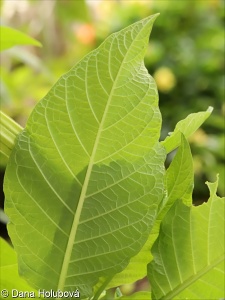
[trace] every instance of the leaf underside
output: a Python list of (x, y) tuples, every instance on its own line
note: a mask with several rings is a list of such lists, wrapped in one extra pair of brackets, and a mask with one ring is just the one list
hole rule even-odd
[(225, 198), (219, 198), (216, 194), (218, 183), (218, 179), (216, 183), (208, 183), (210, 193), (210, 197), (208, 202), (196, 207), (195, 206), (189, 207), (185, 205), (182, 201), (177, 201), (172, 207), (162, 222), (159, 237), (151, 250), (155, 259), (149, 264), (148, 274), (152, 289), (152, 299), (205, 299), (209, 300), (214, 299), (222, 299), (224, 296), (224, 284), (225, 280), (224, 271), (224, 218)]
[(46, 96), (37, 105), (31, 115), (24, 131), (20, 134), (10, 157), (5, 176), (4, 189), (6, 197), (5, 210), (10, 219), (8, 230), (14, 246), (18, 254), (19, 272), (35, 288), (71, 291), (78, 287), (83, 298), (92, 295), (92, 289), (100, 277), (106, 280), (126, 267), (131, 257), (137, 254), (146, 241), (153, 224), (159, 204), (163, 195), (163, 182), (165, 151), (158, 141), (161, 127), (161, 116), (159, 111), (157, 90), (154, 82), (144, 66), (143, 60), (153, 22), (157, 16), (152, 16), (134, 24), (111, 36), (97, 49), (88, 55), (58, 81)]
[(165, 176), (165, 187), (167, 192), (163, 200), (158, 208), (157, 216), (150, 234), (146, 242), (140, 251), (136, 256), (132, 257), (128, 266), (120, 273), (116, 274), (107, 286), (107, 289), (118, 286), (135, 282), (147, 276), (147, 270), (146, 266), (151, 262), (152, 258), (150, 250), (153, 244), (157, 238), (159, 233), (160, 224), (169, 209), (173, 204), (176, 200), (181, 199), (190, 206), (190, 202), (192, 194), (194, 178), (192, 157), (189, 144), (183, 135), (181, 133), (181, 144), (172, 162), (169, 167), (166, 171)]

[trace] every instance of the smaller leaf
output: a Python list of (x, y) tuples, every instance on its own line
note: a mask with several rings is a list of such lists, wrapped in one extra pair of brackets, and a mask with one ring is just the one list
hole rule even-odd
[(167, 194), (162, 203), (158, 213), (157, 218), (154, 224), (151, 234), (151, 240), (150, 249), (157, 238), (159, 234), (160, 226), (161, 223), (167, 213), (176, 200), (180, 199), (189, 207), (192, 203), (192, 193), (194, 184), (194, 176), (192, 156), (189, 144), (184, 135), (181, 133), (181, 144), (172, 162), (166, 172), (165, 180), (166, 190)]
[(0, 29), (1, 34), (0, 35), (0, 51), (2, 51), (17, 45), (32, 45), (40, 47), (42, 47), (41, 43), (38, 41), (19, 31), (12, 28), (1, 26)]
[(189, 144), (184, 135), (181, 132), (181, 145), (177, 153), (166, 172), (166, 183), (167, 195), (166, 204), (171, 206), (177, 199), (182, 199), (189, 207), (192, 203), (192, 194), (194, 182), (194, 178), (193, 163), (192, 156)]
[(216, 195), (218, 180), (214, 183), (207, 183), (210, 191), (210, 197), (208, 202), (196, 207), (188, 207), (181, 201), (176, 201), (163, 220), (161, 225), (159, 237), (151, 250), (155, 259), (150, 264), (148, 270), (148, 275), (152, 289), (152, 299), (221, 299), (224, 295), (224, 212), (224, 203), (225, 198), (221, 198)]
[(179, 121), (175, 127), (174, 131), (163, 141), (161, 143), (166, 149), (167, 153), (171, 152), (173, 150), (179, 146), (181, 142), (181, 134), (179, 133), (183, 133), (186, 138), (187, 138), (193, 134), (204, 122), (211, 114), (214, 108), (210, 107), (204, 112), (193, 113), (189, 115), (183, 120)]
[(4, 239), (0, 238), (0, 248), (1, 252), (0, 257), (0, 290), (4, 290), (5, 289), (9, 291), (13, 289), (17, 289), (21, 291), (28, 291), (32, 292), (33, 290), (35, 293), (34, 289), (29, 286), (23, 278), (19, 276), (18, 272), (18, 268), (16, 252), (14, 250)]

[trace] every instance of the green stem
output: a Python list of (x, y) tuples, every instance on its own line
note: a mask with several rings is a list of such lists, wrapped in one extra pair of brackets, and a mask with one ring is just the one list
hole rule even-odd
[(111, 276), (107, 278), (106, 279), (104, 283), (99, 288), (92, 299), (93, 300), (98, 300), (102, 293), (105, 289), (109, 283), (115, 275), (114, 275), (112, 276)]
[(0, 152), (7, 158), (9, 158), (11, 152), (15, 144), (15, 141), (18, 135), (23, 129), (22, 127), (11, 118), (1, 111), (0, 112)]

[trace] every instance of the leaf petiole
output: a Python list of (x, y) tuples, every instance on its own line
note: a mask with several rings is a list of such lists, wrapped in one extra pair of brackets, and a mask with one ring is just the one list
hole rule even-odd
[(22, 127), (11, 118), (1, 111), (0, 112), (0, 151), (5, 157), (9, 158), (11, 152), (15, 144), (15, 140), (18, 135), (23, 129)]

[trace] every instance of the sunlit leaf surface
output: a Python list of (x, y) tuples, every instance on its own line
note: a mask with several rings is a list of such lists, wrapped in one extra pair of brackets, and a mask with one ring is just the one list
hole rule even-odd
[(71, 291), (78, 287), (82, 298), (91, 295), (93, 286), (98, 282), (99, 278), (103, 278), (103, 286), (118, 272), (122, 271), (127, 265), (131, 257), (137, 254), (146, 241), (154, 221), (158, 205), (162, 199), (165, 150), (158, 142), (161, 125), (161, 117), (158, 107), (158, 97), (155, 83), (145, 68), (143, 60), (153, 22), (157, 16), (153, 16), (136, 23), (117, 33), (112, 35), (97, 49), (88, 55), (58, 81), (46, 96), (35, 108), (29, 119), (25, 130), (20, 134), (7, 166), (5, 182), (6, 212), (10, 219), (9, 232), (18, 256), (20, 273), (36, 288)]
[(146, 266), (152, 259), (151, 251), (150, 250), (157, 237), (159, 233), (160, 224), (162, 220), (170, 208), (176, 200), (181, 199), (189, 204), (188, 201), (192, 200), (192, 194), (194, 178), (192, 157), (189, 145), (184, 136), (182, 134), (181, 144), (172, 162), (166, 172), (165, 181), (166, 191), (164, 199), (158, 209), (158, 213), (153, 227), (147, 241), (141, 250), (136, 256), (132, 257), (130, 262), (126, 269), (120, 273), (116, 274), (110, 282), (107, 287), (114, 287), (118, 286), (122, 284), (132, 283), (146, 276), (147, 274), (147, 268)]

